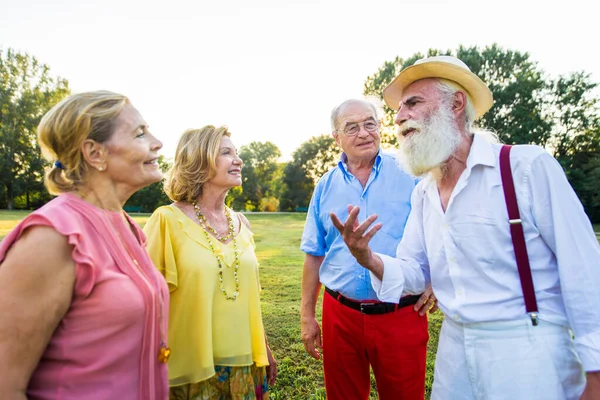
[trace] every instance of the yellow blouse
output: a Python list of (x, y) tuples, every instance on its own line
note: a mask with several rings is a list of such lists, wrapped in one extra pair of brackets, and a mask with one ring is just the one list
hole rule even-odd
[[(260, 288), (258, 264), (254, 250), (255, 246), (252, 232), (242, 223), (236, 238), (240, 263), (238, 270), (239, 280), (239, 295), (235, 301), (227, 300), (220, 289), (217, 260), (211, 250), (202, 227), (195, 223), (174, 205), (159, 207), (149, 219), (144, 228), (147, 239), (147, 250), (156, 267), (165, 277), (170, 290), (169, 345), (173, 349), (168, 365), (170, 387), (206, 380), (215, 374), (214, 366), (244, 366), (256, 363), (259, 367), (268, 365), (264, 331), (260, 305)], [(234, 241), (224, 244), (214, 238), (213, 245), (222, 258), (224, 288), (230, 296), (235, 291), (234, 270)]]

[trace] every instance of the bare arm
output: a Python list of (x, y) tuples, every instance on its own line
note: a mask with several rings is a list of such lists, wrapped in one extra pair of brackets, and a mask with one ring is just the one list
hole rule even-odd
[(600, 371), (590, 371), (586, 373), (586, 384), (583, 394), (582, 392), (581, 400), (589, 400), (598, 399), (600, 395)]
[(36, 226), (25, 232), (8, 252), (5, 259), (0, 266), (0, 355), (0, 398), (10, 400), (25, 400), (30, 378), (38, 363), (53, 333), (70, 306), (75, 280), (75, 264), (71, 256), (72, 246), (68, 244), (68, 239), (49, 227)]
[(301, 331), (302, 339), (306, 352), (316, 359), (320, 359), (320, 354), (316, 348), (321, 348), (322, 346), (320, 326), (316, 320), (316, 305), (321, 286), (319, 279), (319, 270), (324, 258), (323, 256), (315, 256), (306, 254), (303, 270), (302, 285), (301, 316)]
[(270, 348), (267, 337), (265, 332), (265, 342), (269, 364), (266, 368), (267, 376), (267, 381), (269, 386), (273, 386), (275, 383), (277, 375), (277, 362), (273, 355), (272, 351)]

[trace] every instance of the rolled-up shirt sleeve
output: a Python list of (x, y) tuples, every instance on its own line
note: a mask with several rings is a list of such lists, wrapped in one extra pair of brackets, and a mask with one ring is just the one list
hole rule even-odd
[(382, 280), (378, 279), (374, 274), (370, 273), (372, 287), (380, 301), (397, 303), (404, 294), (421, 294), (430, 283), (429, 265), (425, 249), (422, 219), (423, 192), (419, 185), (413, 192), (411, 200), (411, 212), (408, 218), (403, 237), (396, 250), (396, 257), (391, 257), (380, 253), (376, 253), (381, 259), (384, 265), (384, 270)]

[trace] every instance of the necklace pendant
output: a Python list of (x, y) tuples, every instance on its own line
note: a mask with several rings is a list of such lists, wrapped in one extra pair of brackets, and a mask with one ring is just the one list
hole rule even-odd
[(158, 361), (161, 363), (166, 364), (171, 354), (171, 349), (163, 342), (162, 341), (159, 351), (158, 357)]

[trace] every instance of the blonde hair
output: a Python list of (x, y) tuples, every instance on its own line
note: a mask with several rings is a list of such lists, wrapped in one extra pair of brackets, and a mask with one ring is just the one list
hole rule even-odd
[(216, 175), (216, 160), (218, 156), (221, 141), (224, 136), (232, 136), (225, 125), (217, 128), (211, 125), (198, 129), (188, 129), (182, 134), (177, 147), (173, 164), (167, 174), (167, 178), (164, 184), (164, 191), (172, 201), (183, 201), (192, 202), (202, 194), (202, 185)]
[(61, 193), (75, 190), (78, 184), (84, 182), (88, 169), (81, 148), (84, 141), (88, 138), (100, 143), (105, 142), (113, 135), (114, 121), (129, 102), (128, 98), (120, 94), (107, 91), (95, 91), (76, 94), (66, 98), (56, 105), (43, 116), (37, 130), (38, 142), (44, 156), (49, 162), (59, 161), (46, 172), (44, 183), (48, 191), (52, 194), (57, 195)]

